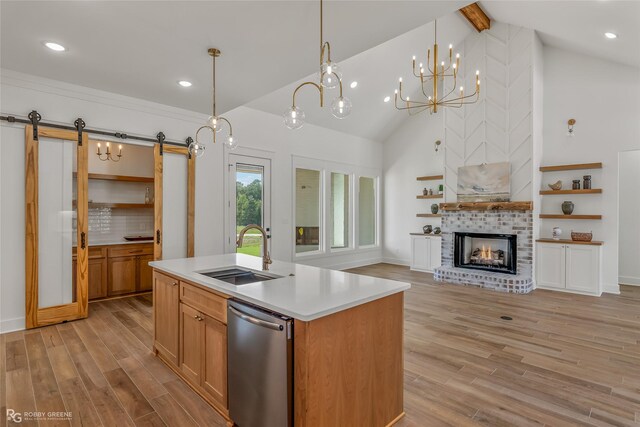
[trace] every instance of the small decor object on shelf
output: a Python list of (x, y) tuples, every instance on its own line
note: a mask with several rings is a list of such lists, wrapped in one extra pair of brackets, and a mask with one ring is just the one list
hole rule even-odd
[(439, 193), (441, 196), (444, 192), (444, 185), (442, 184), (440, 184), (438, 188)]
[(433, 232), (435, 232), (433, 233), (437, 235), (441, 234), (441, 228), (439, 227), (435, 227)]
[(425, 187), (423, 190), (423, 195), (426, 196), (430, 193), (429, 192)]
[(591, 189), (591, 175), (586, 175), (584, 176), (583, 177), (583, 189)]
[(571, 215), (574, 209), (574, 203), (570, 201), (564, 201), (562, 204), (562, 210), (565, 215)]
[(562, 234), (562, 230), (561, 228), (556, 226), (552, 230), (552, 236), (553, 240), (560, 240), (560, 238)]
[(439, 208), (438, 204), (432, 204), (431, 206), (431, 210), (432, 214), (437, 214), (439, 209)]
[(150, 192), (150, 188), (148, 187), (146, 187), (145, 196), (145, 204), (149, 204), (151, 203)]
[(571, 233), (571, 237), (572, 241), (589, 242), (593, 241), (592, 240), (593, 236), (592, 232), (574, 232), (572, 229)]
[(580, 190), (581, 188), (581, 184), (580, 180), (573, 180), (572, 183), (572, 189), (575, 190)]
[(558, 191), (556, 190), (561, 190), (562, 186), (562, 181), (560, 180), (559, 179), (556, 183), (552, 184), (548, 184), (548, 187), (552, 189), (553, 190)]
[(431, 195), (429, 196), (433, 195), (433, 189), (429, 189), (428, 195)]
[(425, 234), (431, 234), (432, 232), (432, 226), (430, 225), (425, 225), (423, 228), (424, 235)]

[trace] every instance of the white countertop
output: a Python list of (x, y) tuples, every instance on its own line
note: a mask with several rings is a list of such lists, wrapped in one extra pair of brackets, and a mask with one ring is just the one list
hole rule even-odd
[[(184, 280), (192, 282), (245, 301), (303, 321), (309, 321), (350, 308), (409, 289), (411, 285), (407, 283), (309, 266), (278, 261), (273, 261), (268, 272), (261, 272), (262, 258), (241, 254), (222, 255), (155, 261), (149, 263), (153, 268)], [(237, 286), (196, 273), (236, 267), (283, 277), (276, 279)]]
[[(149, 240), (141, 241), (128, 241), (123, 239), (119, 240), (105, 240), (103, 241), (99, 240), (91, 239), (87, 242), (89, 247), (104, 246), (118, 245), (139, 244), (153, 244), (153, 239)], [(73, 247), (77, 246), (74, 242)]]

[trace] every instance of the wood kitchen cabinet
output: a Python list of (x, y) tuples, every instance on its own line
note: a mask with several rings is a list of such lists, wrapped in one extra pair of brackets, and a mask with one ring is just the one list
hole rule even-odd
[(184, 376), (195, 384), (201, 385), (201, 375), (203, 359), (203, 325), (204, 317), (196, 310), (185, 304), (180, 303), (180, 369)]
[(153, 277), (153, 296), (154, 318), (154, 349), (158, 354), (175, 367), (179, 367), (179, 330), (180, 320), (179, 291), (178, 280), (164, 274), (154, 272)]
[[(106, 249), (99, 247), (89, 247), (88, 274), (88, 299), (105, 298), (108, 294), (108, 270)], [(74, 247), (73, 252), (73, 260), (72, 277), (74, 291), (76, 288), (76, 267), (77, 263), (76, 250)]]
[(137, 284), (136, 291), (140, 292), (144, 291), (148, 291), (152, 290), (153, 284), (153, 269), (148, 263), (154, 260), (153, 254), (149, 255), (137, 256)]
[(137, 279), (137, 261), (135, 257), (120, 257), (116, 258), (108, 258), (109, 282), (108, 292), (110, 296), (125, 294), (135, 292)]

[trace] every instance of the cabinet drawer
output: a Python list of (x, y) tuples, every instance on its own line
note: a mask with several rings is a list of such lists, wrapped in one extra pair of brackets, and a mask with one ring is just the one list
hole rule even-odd
[(153, 245), (151, 244), (149, 245), (126, 245), (113, 247), (108, 249), (108, 256), (111, 257), (138, 256), (136, 255), (149, 255), (153, 254)]
[[(103, 258), (107, 256), (107, 253), (106, 248), (102, 247), (95, 247), (89, 246), (88, 251), (88, 258), (91, 259)], [(75, 258), (77, 255), (77, 248), (73, 246), (72, 252), (72, 256)]]
[(225, 324), (227, 323), (227, 308), (226, 299), (212, 292), (204, 290), (184, 282), (180, 282), (180, 301)]

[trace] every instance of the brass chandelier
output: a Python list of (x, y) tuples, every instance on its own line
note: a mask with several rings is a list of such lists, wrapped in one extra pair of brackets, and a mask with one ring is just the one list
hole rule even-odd
[(412, 74), (419, 79), (422, 93), (426, 99), (420, 100), (411, 100), (408, 96), (403, 98), (402, 89), (402, 78), (399, 78), (399, 89), (395, 90), (395, 107), (399, 110), (406, 110), (411, 115), (427, 110), (432, 114), (437, 112), (439, 107), (450, 107), (459, 108), (464, 105), (478, 102), (480, 91), (479, 69), (475, 75), (475, 91), (471, 94), (465, 95), (464, 87), (460, 86), (456, 92), (457, 81), (460, 71), (460, 54), (456, 53), (454, 62), (453, 53), (453, 45), (449, 44), (448, 63), (445, 68), (445, 61), (439, 62), (439, 54), (437, 40), (437, 20), (434, 24), (434, 34), (433, 57), (431, 57), (431, 48), (427, 52), (427, 60), (426, 69), (421, 62), (416, 70), (416, 55), (412, 59)]
[(352, 106), (351, 101), (343, 95), (342, 75), (337, 63), (331, 61), (331, 50), (330, 43), (323, 40), (323, 0), (320, 0), (320, 59), (319, 82), (306, 81), (297, 86), (293, 93), (292, 100), (292, 105), (283, 115), (285, 125), (290, 129), (298, 129), (303, 126), (305, 118), (305, 112), (296, 105), (296, 95), (299, 90), (306, 85), (310, 85), (314, 87), (319, 91), (320, 99), (320, 107), (324, 107), (324, 89), (339, 88), (339, 96), (332, 102), (331, 109), (332, 115), (341, 120), (350, 114)]
[(221, 55), (221, 51), (216, 48), (209, 48), (207, 52), (212, 58), (212, 114), (207, 121), (207, 123), (196, 130), (195, 141), (189, 145), (189, 153), (198, 157), (202, 156), (206, 147), (199, 141), (199, 134), (203, 129), (207, 129), (211, 131), (213, 135), (213, 143), (216, 143), (216, 134), (222, 131), (224, 127), (223, 122), (227, 124), (228, 128), (228, 134), (223, 142), (225, 146), (232, 150), (236, 148), (238, 144), (237, 140), (233, 135), (232, 124), (225, 118), (216, 114), (216, 79), (215, 66), (216, 58)]

